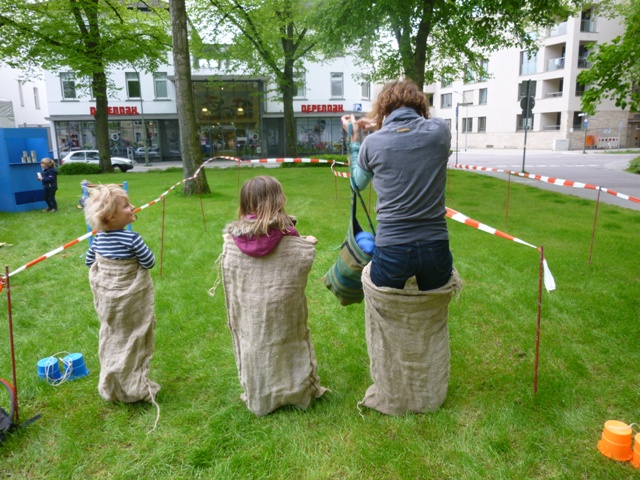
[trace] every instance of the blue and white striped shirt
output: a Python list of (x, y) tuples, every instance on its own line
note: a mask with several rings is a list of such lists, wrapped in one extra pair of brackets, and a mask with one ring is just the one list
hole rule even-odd
[(96, 253), (106, 258), (120, 260), (137, 258), (138, 261), (143, 268), (149, 269), (153, 267), (155, 263), (155, 258), (152, 251), (148, 247), (138, 233), (122, 229), (121, 230), (101, 231), (95, 237), (86, 255), (85, 264), (90, 267), (96, 260)]

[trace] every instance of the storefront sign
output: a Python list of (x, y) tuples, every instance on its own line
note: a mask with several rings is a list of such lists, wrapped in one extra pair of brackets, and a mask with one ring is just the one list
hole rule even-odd
[(339, 104), (311, 104), (307, 105), (302, 103), (301, 108), (301, 112), (305, 113), (332, 112), (344, 112), (344, 106)]
[[(139, 113), (136, 106), (129, 106), (125, 107), (108, 107), (108, 116), (125, 115), (139, 115)], [(96, 112), (96, 107), (90, 107), (90, 114), (95, 116)]]

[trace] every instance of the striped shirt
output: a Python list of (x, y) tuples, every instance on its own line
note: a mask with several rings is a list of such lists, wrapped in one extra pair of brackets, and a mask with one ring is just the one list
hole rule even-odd
[(153, 267), (155, 263), (155, 258), (152, 251), (148, 247), (138, 233), (122, 229), (121, 230), (101, 231), (95, 237), (86, 255), (85, 264), (90, 267), (95, 261), (97, 254), (110, 259), (120, 260), (137, 258), (138, 261), (143, 268), (149, 269)]

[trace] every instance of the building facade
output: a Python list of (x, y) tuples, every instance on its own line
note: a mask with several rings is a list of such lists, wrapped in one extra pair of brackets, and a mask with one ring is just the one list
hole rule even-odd
[[(578, 73), (590, 66), (587, 59), (590, 44), (606, 42), (623, 33), (624, 27), (619, 19), (609, 19), (599, 15), (596, 7), (583, 10), (580, 14), (541, 33), (539, 38), (540, 48), (535, 54), (513, 48), (499, 51), (491, 55), (485, 65), (488, 76), (469, 75), (464, 80), (428, 86), (426, 90), (433, 98), (432, 113), (447, 120), (451, 127), (454, 142), (459, 149), (474, 148), (524, 148), (524, 127), (527, 126), (527, 148), (553, 150), (573, 150), (587, 148), (639, 147), (638, 128), (640, 117), (619, 109), (610, 101), (604, 101), (598, 106), (596, 114), (589, 118), (581, 110), (581, 97), (585, 90), (577, 81)], [(527, 119), (520, 104), (528, 98), (532, 99), (533, 106), (531, 118)]]
[[(284, 139), (284, 119), (282, 102), (278, 101), (274, 86), (265, 78), (228, 72), (223, 63), (196, 60), (192, 70), (192, 77), (197, 121), (203, 154), (207, 157), (217, 155), (251, 158), (287, 156)], [(123, 69), (111, 71), (109, 78), (114, 86), (109, 93), (109, 128), (111, 155), (143, 158), (145, 146), (154, 160), (175, 160), (180, 158), (179, 130), (173, 67), (169, 62), (157, 72), (146, 73)], [(345, 113), (367, 114), (371, 106), (371, 87), (357, 81), (354, 63), (346, 58), (339, 58), (328, 63), (306, 65), (307, 71), (298, 75), (299, 84), (294, 104), (299, 156), (317, 156), (326, 153), (340, 153), (345, 152), (340, 118)], [(71, 150), (96, 148), (94, 113), (95, 101), (89, 89), (81, 86), (72, 72), (48, 73), (46, 79), (50, 121), (54, 134), (56, 155), (59, 159)]]

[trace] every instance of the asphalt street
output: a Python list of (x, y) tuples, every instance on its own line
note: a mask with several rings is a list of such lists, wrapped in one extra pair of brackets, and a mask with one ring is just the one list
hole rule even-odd
[[(607, 153), (600, 151), (568, 151), (564, 152), (533, 150), (527, 150), (525, 155), (522, 149), (471, 149), (467, 150), (462, 149), (452, 154), (449, 160), (450, 165), (466, 165), (522, 172), (523, 168), (526, 173), (598, 186), (640, 199), (640, 174), (632, 174), (625, 171), (630, 160), (640, 155), (640, 150), (630, 153)], [(596, 201), (599, 192), (589, 189), (560, 186), (537, 180), (519, 177), (511, 175), (511, 181)], [(600, 202), (640, 211), (640, 204), (601, 191)], [(130, 173), (183, 166), (181, 162), (153, 162), (149, 167), (140, 161)], [(235, 161), (221, 159), (210, 162), (206, 168), (228, 168), (237, 166)], [(509, 176), (505, 173), (468, 171), (468, 175), (488, 175), (508, 181)], [(278, 167), (278, 164), (260, 164), (268, 168)], [(252, 168), (248, 165), (242, 168)]]

